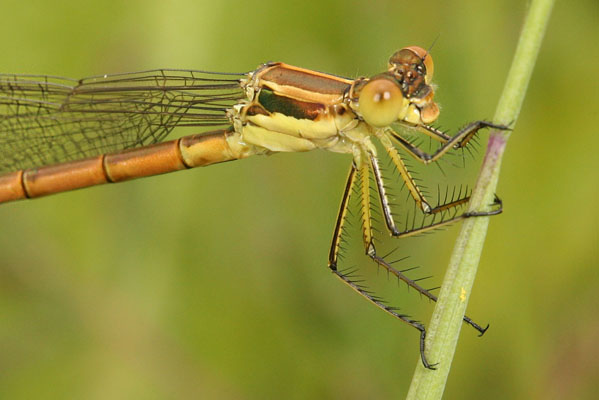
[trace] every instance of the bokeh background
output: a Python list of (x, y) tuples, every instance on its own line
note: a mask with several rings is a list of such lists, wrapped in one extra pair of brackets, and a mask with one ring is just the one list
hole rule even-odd
[[(405, 397), (418, 357), (417, 332), (376, 310), (331, 276), (326, 267), (327, 250), (350, 157), (322, 152), (263, 157), (0, 206), (0, 398), (289, 399), (376, 399)], [(468, 313), (481, 323), (491, 322), (491, 329), (481, 340), (469, 329), (463, 329), (445, 398), (529, 399), (534, 398), (583, 399), (599, 391), (598, 247), (599, 137), (597, 130), (599, 7), (595, 0), (557, 3), (524, 106), (505, 156), (499, 191), (505, 202), (505, 213), (492, 221)], [(24, 1), (2, 0), (1, 72), (38, 73), (75, 77), (165, 67), (242, 72), (273, 59), (349, 77), (380, 72), (390, 54), (404, 45), (433, 46), (438, 99), (442, 106), (441, 126), (456, 128), (473, 119), (492, 118), (511, 60), (526, 8), (524, 1), (441, 2), (320, 0), (316, 1)], [(457, 228), (399, 243), (400, 255), (409, 255), (436, 284), (440, 284)], [(391, 286), (403, 311), (428, 322), (433, 305), (380, 275), (366, 259), (358, 258), (355, 265), (374, 274), (375, 285)], [(485, 148), (460, 173), (471, 182)]]

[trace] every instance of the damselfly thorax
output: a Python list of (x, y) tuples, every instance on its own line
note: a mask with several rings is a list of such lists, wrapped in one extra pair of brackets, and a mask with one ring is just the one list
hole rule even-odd
[[(248, 79), (241, 82), (248, 99), (234, 106), (228, 114), (235, 129), (228, 142), (236, 158), (266, 152), (306, 151), (316, 149), (353, 154), (356, 162), (360, 165), (366, 154), (376, 155), (376, 149), (371, 140), (372, 136), (391, 136), (383, 129), (394, 121), (401, 121), (411, 126), (427, 125), (437, 119), (439, 110), (433, 99), (434, 93), (429, 83), (432, 72), (432, 61), (428, 62), (428, 75), (424, 64), (420, 65), (423, 49), (409, 48), (400, 51), (391, 58), (388, 71), (375, 77), (352, 80), (279, 63), (267, 63), (248, 75)], [(450, 138), (429, 127), (426, 131), (445, 140)]]

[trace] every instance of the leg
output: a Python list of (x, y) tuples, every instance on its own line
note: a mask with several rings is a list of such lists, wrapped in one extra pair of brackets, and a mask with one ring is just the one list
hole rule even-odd
[[(337, 265), (342, 235), (347, 214), (348, 206), (354, 184), (356, 183), (357, 167), (352, 163), (345, 187), (334, 231), (332, 243), (329, 255), (328, 267), (339, 279), (354, 290), (363, 297), (380, 309), (415, 328), (420, 331), (420, 353), (422, 362), (426, 369), (435, 369), (434, 364), (430, 364), (427, 360), (425, 354), (425, 347), (426, 329), (422, 324), (410, 318), (406, 315), (398, 313), (395, 309), (385, 304), (382, 300), (371, 293), (355, 281), (351, 279), (350, 274), (344, 273), (338, 270)], [(361, 182), (361, 207), (367, 210), (362, 209), (363, 237), (367, 254), (372, 257), (377, 257), (372, 242), (370, 218), (369, 187), (368, 186), (369, 178), (367, 172), (368, 168), (366, 165), (366, 174), (362, 173), (360, 178)], [(404, 275), (398, 271), (399, 275)]]
[(348, 206), (351, 195), (351, 192), (355, 182), (357, 169), (354, 163), (352, 163), (344, 190), (341, 203), (336, 222), (333, 234), (333, 236), (328, 259), (328, 267), (334, 271), (337, 270), (338, 255), (340, 250), (343, 230), (345, 225), (345, 220), (347, 216)]
[[(400, 314), (351, 278), (349, 274), (340, 272), (337, 267), (342, 235), (345, 227), (345, 222), (348, 212), (348, 207), (353, 187), (356, 183), (358, 174), (358, 167), (352, 163), (345, 187), (335, 227), (329, 255), (328, 267), (336, 276), (358, 293), (379, 308), (420, 331), (420, 351), (423, 364), (426, 368), (434, 369), (434, 365), (429, 364), (425, 356), (425, 343), (426, 331), (424, 325), (410, 318), (406, 315)], [(360, 173), (360, 189), (362, 213), (361, 217), (363, 237), (366, 253), (372, 260), (422, 295), (436, 302), (437, 297), (427, 290), (419, 285), (416, 281), (409, 278), (402, 272), (393, 267), (381, 257), (377, 255), (372, 239), (372, 232), (370, 216), (370, 194), (368, 168), (367, 165)], [(479, 331), (481, 335), (487, 330), (472, 321), (469, 317), (465, 316), (464, 321)], [(390, 217), (388, 201), (381, 204), (387, 208), (387, 212)], [(378, 189), (382, 188), (382, 183), (377, 183)], [(399, 235), (406, 233), (397, 231)], [(422, 227), (422, 231), (427, 227)], [(411, 233), (415, 234), (416, 230)]]
[[(377, 159), (374, 155), (370, 154), (371, 166), (378, 191), (382, 212), (388, 229), (393, 237), (400, 237), (413, 235), (436, 229), (468, 217), (495, 215), (501, 213), (502, 205), (498, 198), (494, 204), (495, 208), (488, 212), (465, 213), (446, 219), (442, 216), (440, 221), (430, 223), (424, 226), (414, 229), (399, 231), (393, 219), (380, 170)], [(448, 202), (441, 204), (434, 208), (428, 208), (428, 212), (424, 210), (422, 211), (426, 213), (431, 214), (446, 212), (465, 204), (469, 201), (469, 196), (462, 197), (460, 192), (457, 197)], [(421, 192), (412, 179), (396, 151), (392, 148), (397, 156), (397, 161), (396, 165), (402, 174), (407, 186), (413, 185), (414, 189), (419, 193)], [(417, 206), (422, 204), (416, 199)], [(402, 167), (405, 171), (406, 175), (401, 172)], [(363, 197), (369, 197), (363, 193)], [(423, 195), (419, 198), (424, 200)], [(407, 176), (410, 180), (405, 180)], [(424, 204), (429, 205), (425, 202)]]
[[(489, 212), (479, 213), (465, 213), (446, 219), (441, 218), (441, 221), (433, 222), (422, 226), (418, 228), (401, 231), (398, 230), (393, 219), (385, 191), (376, 156), (370, 155), (371, 163), (382, 209), (386, 224), (390, 232), (393, 237), (403, 237), (415, 235), (439, 228), (465, 218), (477, 216), (494, 215), (501, 212), (501, 201), (496, 197), (496, 209)], [(416, 281), (409, 278), (401, 271), (394, 268), (381, 257), (376, 254), (374, 245), (371, 240), (366, 246), (366, 254), (379, 265), (422, 295), (433, 301), (437, 302), (437, 297), (428, 290), (419, 285)], [(483, 328), (479, 325), (473, 322), (469, 317), (465, 316), (464, 321), (472, 326), (479, 331), (482, 336), (487, 328)], [(368, 191), (362, 189), (362, 207), (370, 206)], [(451, 202), (453, 208), (465, 203), (465, 201), (460, 200)], [(370, 220), (363, 220), (364, 229), (370, 231)], [(366, 215), (366, 211), (363, 211), (362, 215)]]
[[(467, 203), (469, 200), (469, 196), (458, 196), (457, 198), (452, 196), (452, 200), (448, 202), (438, 203), (436, 207), (431, 207), (417, 184), (412, 177), (396, 148), (393, 145), (388, 135), (383, 134), (378, 136), (381, 143), (384, 147), (391, 160), (399, 172), (417, 206), (421, 209), (423, 213), (430, 214), (434, 214), (448, 210)], [(377, 159), (371, 161), (375, 177), (380, 176), (379, 168), (375, 164)], [(423, 154), (419, 149), (410, 144), (413, 151), (419, 151)], [(378, 178), (377, 182), (382, 179)], [(406, 140), (402, 138), (407, 144)]]
[[(448, 140), (432, 155), (425, 152), (413, 145), (407, 140), (399, 134), (391, 129), (386, 129), (385, 132), (403, 148), (418, 160), (426, 164), (436, 161), (453, 148), (457, 149), (465, 147), (466, 145), (480, 129), (487, 128), (493, 128), (503, 130), (508, 130), (508, 126), (498, 125), (484, 121), (476, 121), (469, 124)], [(437, 130), (431, 127), (426, 126), (422, 126), (418, 129), (423, 129), (427, 132), (436, 132)]]
[[(384, 134), (379, 135), (379, 139), (401, 176), (410, 194), (420, 209), (425, 213), (431, 213), (432, 209), (422, 192), (414, 180), (396, 149), (388, 136)], [(380, 175), (378, 165), (375, 157), (371, 156), (371, 162), (375, 176)], [(381, 179), (377, 179), (377, 185), (380, 180)]]
[(417, 321), (413, 320), (406, 315), (397, 313), (397, 311), (383, 302), (380, 298), (378, 298), (361, 286), (355, 282), (351, 280), (348, 274), (344, 274), (336, 269), (332, 269), (332, 271), (335, 275), (359, 294), (379, 308), (420, 331), (420, 356), (424, 367), (428, 369), (435, 370), (435, 364), (430, 364), (425, 355), (425, 348), (426, 330), (424, 326)]
[[(377, 159), (374, 155), (370, 155), (371, 164), (386, 224), (393, 237), (405, 237), (427, 232), (469, 217), (497, 215), (502, 212), (502, 202), (496, 196), (493, 209), (487, 212), (467, 212), (447, 218), (441, 217), (440, 221), (433, 221), (420, 227), (399, 231), (393, 219)], [(401, 157), (391, 142), (388, 136), (380, 135), (379, 138), (404, 181), (416, 203), (423, 212), (431, 214), (447, 212), (469, 202), (469, 196), (462, 197), (460, 192), (456, 197), (452, 194), (452, 201), (441, 203), (435, 208), (430, 207), (401, 159)], [(458, 143), (461, 148), (469, 141), (480, 128), (488, 126), (498, 127), (484, 122), (480, 122), (471, 124), (444, 144), (433, 156), (427, 156), (432, 160), (438, 160), (453, 144)], [(375, 252), (366, 253), (380, 266), (431, 300), (437, 302), (437, 297), (407, 277), (400, 271), (395, 269), (381, 257), (377, 256)], [(419, 149), (413, 146), (403, 138), (398, 136), (403, 142), (405, 148), (419, 159), (427, 159), (427, 157), (417, 157), (426, 154)], [(465, 316), (464, 321), (475, 328), (482, 336), (488, 328), (488, 324), (484, 329), (469, 318)]]

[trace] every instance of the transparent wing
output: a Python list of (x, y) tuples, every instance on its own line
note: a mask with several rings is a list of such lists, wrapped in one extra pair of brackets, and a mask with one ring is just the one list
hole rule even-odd
[(160, 69), (140, 72), (92, 77), (79, 80), (48, 76), (0, 74), (0, 173), (79, 159), (87, 157), (146, 145), (164, 140), (174, 127), (191, 127), (198, 133), (198, 127), (229, 125), (224, 111), (244, 96), (239, 81), (247, 74), (230, 74), (201, 71)]

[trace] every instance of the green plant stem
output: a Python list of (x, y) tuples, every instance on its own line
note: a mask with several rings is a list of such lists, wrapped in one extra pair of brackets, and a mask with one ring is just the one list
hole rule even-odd
[[(438, 399), (442, 397), (457, 343), (460, 330), (479, 261), (490, 217), (479, 217), (466, 219), (461, 228), (428, 330), (426, 344), (428, 362), (438, 363), (436, 371), (428, 370), (418, 361), (407, 399)], [(508, 125), (513, 129), (521, 107), (550, 15), (554, 0), (533, 0), (524, 24), (508, 77), (493, 120), (494, 123)], [(469, 210), (485, 210), (493, 202), (498, 180), (501, 160), (510, 131), (495, 131), (491, 132), (487, 149), (481, 170), (472, 194)]]

